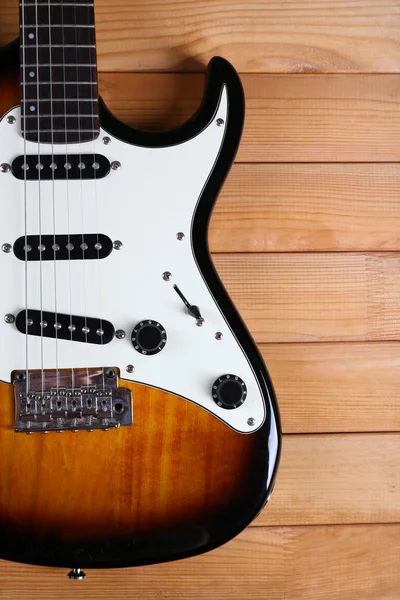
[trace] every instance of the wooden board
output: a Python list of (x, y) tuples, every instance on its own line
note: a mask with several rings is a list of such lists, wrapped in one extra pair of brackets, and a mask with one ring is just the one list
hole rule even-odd
[[(213, 55), (220, 54), (233, 61), (239, 70), (246, 72), (399, 72), (400, 59), (398, 5), (397, 0), (354, 0), (348, 3), (341, 0), (294, 0), (290, 2), (254, 0), (249, 6), (238, 0), (198, 0), (194, 3), (187, 0), (133, 2), (129, 0), (96, 0), (100, 69), (110, 71), (122, 71), (199, 70)], [(17, 4), (14, 0), (2, 0), (2, 14), (0, 32), (1, 43), (9, 42), (18, 32)]]
[(384, 434), (284, 435), (282, 457), (276, 487), (269, 503), (255, 522), (259, 525), (304, 525), (354, 523), (381, 523), (400, 522), (400, 434)]
[(281, 600), (340, 600), (352, 598), (359, 600), (397, 600), (399, 586), (400, 525), (297, 527), (271, 528), (254, 527), (247, 530), (223, 548), (193, 559), (141, 568), (90, 572), (90, 576), (83, 582), (67, 581), (66, 571), (31, 567), (8, 563), (0, 563), (0, 598), (7, 600), (87, 600), (124, 600), (128, 598), (179, 600)]
[(400, 342), (378, 343), (331, 343), (265, 344), (260, 347), (271, 375), (279, 402), (283, 431), (289, 433), (400, 431)]
[[(243, 140), (238, 156), (238, 162), (387, 162), (400, 160), (400, 111), (398, 77), (379, 75), (281, 75), (249, 74), (242, 77), (247, 99), (247, 115)], [(194, 113), (202, 98), (204, 78), (201, 74), (104, 74), (100, 77), (100, 91), (116, 115), (127, 122), (141, 128), (160, 129), (175, 127)]]
[(214, 254), (214, 261), (219, 274), (257, 342), (295, 342), (400, 340), (400, 314), (399, 310), (400, 288), (400, 253), (301, 253), (297, 254)]
[(400, 165), (396, 164), (235, 164), (215, 208), (211, 223), (209, 238), (212, 252), (257, 252), (395, 250), (400, 250), (400, 233), (398, 224), (400, 219)]

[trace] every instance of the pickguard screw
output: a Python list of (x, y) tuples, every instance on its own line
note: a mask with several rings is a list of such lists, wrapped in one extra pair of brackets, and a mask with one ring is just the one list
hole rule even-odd
[(113, 247), (115, 250), (119, 250), (122, 249), (123, 245), (123, 243), (121, 241), (117, 240), (113, 242)]
[(6, 314), (4, 318), (4, 319), (7, 324), (11, 324), (15, 323), (15, 316), (11, 314)]
[(162, 276), (164, 281), (170, 281), (172, 279), (172, 275), (171, 272), (165, 271)]
[(17, 119), (13, 116), (8, 116), (7, 119), (7, 123), (10, 124), (15, 124), (16, 120)]
[(217, 126), (222, 127), (220, 126), (224, 125), (224, 120), (222, 118), (218, 118), (216, 121)]
[(19, 382), (25, 381), (26, 378), (26, 374), (24, 373), (18, 373), (16, 376), (16, 380)]
[(181, 241), (185, 239), (185, 234), (182, 232), (178, 232), (176, 237), (177, 237), (178, 240)]
[(107, 368), (105, 372), (107, 378), (114, 378), (116, 374), (115, 370), (112, 368)]
[(124, 330), (120, 329), (116, 331), (116, 335), (115, 333), (117, 339), (124, 339), (126, 336), (126, 334)]
[(122, 164), (118, 161), (113, 161), (111, 164), (111, 168), (116, 171), (121, 169)]
[(10, 165), (6, 163), (2, 163), (0, 166), (0, 172), (5, 173), (7, 173), (11, 171), (11, 169)]
[(128, 366), (127, 364), (126, 371), (129, 373), (133, 373), (135, 370), (134, 366), (130, 364)]
[(111, 143), (111, 139), (108, 137), (104, 137), (102, 141), (103, 141), (103, 144), (108, 145)]
[(219, 341), (222, 340), (223, 336), (222, 332), (216, 332), (215, 335), (215, 339)]
[(252, 417), (250, 417), (249, 419), (248, 417), (247, 424), (250, 426), (254, 426), (255, 424), (255, 419)]
[(12, 248), (11, 244), (7, 243), (4, 243), (2, 246), (2, 251), (5, 253), (10, 253), (12, 249)]
[(204, 319), (203, 318), (199, 318), (198, 320), (197, 318), (195, 322), (198, 327), (202, 327), (204, 323)]

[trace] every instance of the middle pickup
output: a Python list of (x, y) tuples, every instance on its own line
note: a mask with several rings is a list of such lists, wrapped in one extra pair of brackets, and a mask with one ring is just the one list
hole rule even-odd
[(30, 235), (18, 238), (14, 244), (13, 249), (15, 256), (22, 261), (87, 260), (103, 259), (109, 256), (113, 249), (113, 243), (110, 238), (102, 234), (48, 234), (44, 235)]

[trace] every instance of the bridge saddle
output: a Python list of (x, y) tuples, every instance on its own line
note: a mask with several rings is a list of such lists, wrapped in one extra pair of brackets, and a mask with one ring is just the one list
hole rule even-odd
[(75, 432), (82, 430), (91, 431), (97, 429), (106, 430), (131, 425), (133, 421), (132, 394), (129, 389), (118, 387), (118, 375), (115, 369), (80, 369), (56, 371), (17, 372), (13, 378), (15, 409), (15, 431), (30, 434), (36, 432), (47, 433), (51, 431), (61, 432), (67, 430)]

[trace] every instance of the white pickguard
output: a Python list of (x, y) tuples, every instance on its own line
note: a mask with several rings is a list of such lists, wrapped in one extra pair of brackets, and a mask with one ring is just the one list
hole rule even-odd
[[(28, 336), (28, 357), (26, 353), (26, 336), (4, 321), (3, 314), (16, 314), (25, 309), (25, 263), (11, 254), (0, 252), (2, 291), (0, 295), (0, 379), (10, 383), (12, 370), (92, 367), (119, 367), (122, 378), (166, 390), (198, 404), (239, 432), (253, 432), (261, 426), (266, 416), (266, 407), (252, 368), (209, 291), (194, 259), (191, 243), (191, 222), (202, 190), (212, 171), (224, 138), (225, 126), (216, 125), (217, 118), (227, 121), (227, 94), (224, 88), (217, 112), (208, 126), (195, 138), (176, 146), (158, 149), (133, 146), (114, 138), (103, 130), (95, 142), (67, 146), (70, 154), (98, 153), (122, 164), (121, 169), (98, 181), (62, 181), (26, 182), (27, 235), (39, 235), (39, 216), (41, 211), (41, 234), (66, 233), (74, 233), (102, 233), (123, 243), (123, 247), (104, 260), (28, 262), (28, 308), (40, 310), (40, 268), (42, 272), (43, 310), (106, 319), (127, 333), (126, 337), (103, 346)], [(0, 243), (12, 243), (25, 234), (25, 203), (24, 182), (18, 180), (10, 173), (0, 173), (0, 200), (1, 204)], [(142, 319), (158, 320), (167, 331), (168, 339), (165, 349), (155, 356), (144, 356), (135, 351), (129, 338), (133, 328)], [(216, 405), (211, 396), (212, 382), (225, 373), (234, 373), (245, 381), (248, 392), (246, 402), (236, 410), (226, 410)], [(3, 118), (0, 124), (0, 163), (11, 163), (18, 156), (24, 154), (24, 141), (20, 133), (20, 109), (16, 108), (7, 113), (16, 117), (15, 125)], [(197, 326), (173, 288), (175, 282), (190, 302), (199, 306), (206, 323), (201, 327)], [(38, 145), (27, 141), (26, 154), (38, 154)], [(41, 144), (40, 154), (52, 154), (51, 146)], [(162, 275), (166, 270), (172, 273), (171, 281), (164, 281)], [(54, 153), (65, 153), (65, 146), (54, 146)], [(103, 145), (102, 138), (106, 135), (112, 139), (110, 145)], [(130, 363), (136, 368), (131, 375), (125, 369)], [(178, 231), (186, 234), (183, 242), (177, 239)], [(222, 341), (215, 338), (215, 332), (223, 333)], [(255, 420), (255, 426), (248, 425), (249, 417)]]

